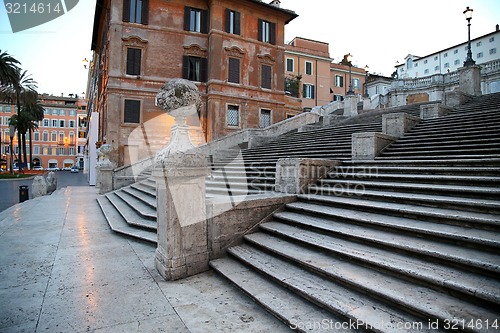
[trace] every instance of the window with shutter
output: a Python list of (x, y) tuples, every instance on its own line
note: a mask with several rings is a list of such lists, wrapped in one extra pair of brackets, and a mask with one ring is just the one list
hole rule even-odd
[(343, 87), (344, 83), (343, 85), (343, 76), (337, 75), (335, 77), (335, 86), (338, 87)]
[(272, 87), (272, 67), (268, 65), (262, 65), (261, 68), (261, 86), (262, 88), (271, 89)]
[(149, 4), (149, 0), (123, 0), (123, 15), (122, 20), (125, 22), (137, 23), (142, 24), (148, 24)]
[(267, 43), (276, 44), (276, 27), (275, 23), (273, 23), (260, 19), (258, 19), (258, 40)]
[(191, 81), (202, 82), (207, 82), (207, 72), (208, 62), (206, 58), (203, 58), (191, 56), (183, 56), (183, 78)]
[(184, 16), (184, 30), (188, 31), (204, 33), (208, 33), (208, 11), (201, 9), (189, 7), (185, 7)]
[(305, 64), (306, 70), (306, 74), (308, 75), (312, 75), (312, 62), (306, 61)]
[(304, 84), (303, 87), (303, 97), (306, 98), (310, 99), (314, 99), (314, 85), (306, 84)]
[(141, 49), (135, 48), (127, 48), (127, 57), (126, 74), (131, 75), (140, 75), (141, 73)]
[(229, 58), (228, 71), (228, 82), (236, 83), (240, 83), (240, 59), (234, 58)]
[(294, 59), (290, 58), (287, 58), (286, 61), (286, 67), (288, 72), (293, 72), (294, 70)]
[(240, 35), (240, 14), (239, 12), (228, 9), (226, 9), (225, 23), (225, 27), (226, 27), (225, 31), (232, 34)]
[(126, 99), (124, 105), (124, 115), (123, 119), (124, 123), (140, 123), (140, 101), (138, 100), (130, 100)]

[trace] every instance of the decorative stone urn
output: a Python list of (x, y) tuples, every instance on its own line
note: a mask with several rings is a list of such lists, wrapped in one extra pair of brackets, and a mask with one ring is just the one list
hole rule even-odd
[(103, 194), (113, 190), (113, 170), (115, 165), (110, 159), (110, 154), (114, 148), (109, 144), (103, 144), (98, 150), (97, 148), (98, 161), (96, 166), (98, 171), (97, 174), (96, 184), (99, 189), (99, 193)]
[(103, 166), (108, 167), (112, 167), (114, 166), (109, 157), (113, 149), (111, 145), (109, 144), (103, 144), (98, 150), (97, 148), (98, 161), (97, 165), (99, 167)]
[(162, 86), (156, 97), (156, 104), (168, 114), (175, 118), (175, 123), (171, 129), (171, 139), (170, 144), (156, 154), (155, 160), (155, 164), (162, 163), (168, 156), (177, 152), (183, 152), (195, 148), (189, 136), (189, 127), (186, 123), (187, 118), (196, 114), (201, 104), (201, 96), (198, 89), (195, 84), (190, 81), (182, 79), (173, 79)]

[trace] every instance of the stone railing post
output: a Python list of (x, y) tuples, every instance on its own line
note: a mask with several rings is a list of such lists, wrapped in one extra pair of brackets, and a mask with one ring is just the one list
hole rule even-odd
[(420, 117), (422, 120), (429, 119), (438, 118), (443, 116), (449, 113), (452, 109), (452, 108), (443, 104), (439, 103), (434, 103), (432, 104), (421, 105), (420, 108)]
[(344, 101), (344, 111), (343, 115), (347, 117), (352, 117), (358, 115), (357, 102), (358, 104), (358, 97), (355, 95), (346, 95)]
[(352, 160), (374, 160), (382, 151), (385, 148), (391, 143), (395, 141), (396, 137), (389, 135), (381, 133), (375, 132), (363, 132), (359, 133), (352, 133)]
[(458, 69), (459, 75), (459, 90), (464, 93), (469, 95), (476, 96), (481, 95), (481, 67), (477, 65), (462, 67)]
[(207, 158), (199, 149), (195, 148), (189, 137), (189, 127), (185, 122), (187, 117), (196, 114), (201, 101), (200, 94), (197, 88), (192, 82), (181, 79), (175, 79), (167, 83), (162, 87), (157, 95), (157, 105), (175, 118), (176, 122), (172, 129), (171, 143), (155, 155), (154, 169), (153, 173), (157, 186), (157, 229), (158, 243), (155, 258), (155, 266), (165, 280), (176, 280), (208, 270), (209, 253), (207, 239), (207, 226), (205, 196), (205, 178), (208, 174)]
[(391, 136), (398, 137), (402, 136), (406, 132), (412, 129), (420, 120), (420, 118), (410, 115), (404, 112), (400, 113), (396, 113), (386, 114), (382, 115), (382, 127), (383, 133)]
[(339, 161), (323, 159), (297, 158), (283, 158), (278, 160), (276, 167), (275, 190), (278, 192), (289, 194), (297, 194), (306, 193), (308, 185), (316, 183), (320, 179), (326, 177), (329, 171), (341, 163)]

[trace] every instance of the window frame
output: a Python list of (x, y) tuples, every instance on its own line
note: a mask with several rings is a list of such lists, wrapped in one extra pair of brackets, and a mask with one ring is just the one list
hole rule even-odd
[(275, 45), (276, 43), (276, 24), (272, 22), (258, 18), (258, 41)]
[[(261, 108), (259, 111), (259, 128), (264, 128), (268, 127), (272, 125), (272, 110), (270, 109)], [(263, 123), (264, 116), (263, 118), (264, 113), (267, 113), (268, 111), (269, 119), (268, 117), (269, 121), (268, 125), (264, 124)]]
[[(123, 103), (122, 122), (124, 124), (136, 125), (141, 123), (142, 115), (142, 101), (139, 99), (133, 99), (125, 98)], [(132, 111), (136, 112), (136, 114), (132, 115), (129, 113)], [(133, 110), (130, 109), (134, 107), (138, 108)], [(133, 121), (131, 120), (136, 120), (137, 118), (137, 121)]]
[[(183, 78), (195, 82), (207, 82), (208, 70), (208, 59), (203, 57), (187, 55), (183, 56), (183, 62), (182, 74)], [(199, 71), (191, 69), (192, 67), (197, 65), (193, 62), (195, 61), (199, 62)]]
[(303, 85), (303, 98), (312, 99), (316, 98), (315, 97), (315, 87), (313, 84), (305, 83)]
[(273, 72), (272, 70), (273, 66), (269, 64), (261, 64), (260, 68), (261, 70), (260, 81), (260, 87), (264, 89), (272, 89), (273, 85), (272, 82)]
[(126, 49), (127, 50), (126, 63), (125, 74), (135, 76), (139, 76), (143, 73), (141, 73), (142, 67), (142, 52), (143, 52), (142, 48), (135, 47), (131, 47), (127, 46)]
[(232, 57), (228, 57), (228, 69), (227, 82), (228, 82), (236, 84), (240, 84), (241, 73), (240, 70), (240, 64), (241, 62), (239, 58)]
[[(226, 122), (225, 122), (227, 127), (238, 128), (239, 128), (241, 123), (240, 116), (240, 109), (239, 105), (233, 104), (227, 104), (226, 107)], [(236, 124), (231, 123), (229, 122), (230, 116), (229, 115), (230, 111), (236, 111), (237, 113), (237, 115), (236, 120), (237, 120)], [(235, 117), (230, 117), (232, 118), (234, 118)]]
[(358, 90), (360, 90), (361, 84), (361, 80), (358, 78), (353, 78), (353, 89)]
[[(149, 0), (123, 0), (123, 6), (122, 21), (125, 22), (139, 24), (147, 25), (149, 17)], [(139, 17), (138, 13), (139, 6), (141, 12)]]
[(308, 75), (313, 75), (313, 63), (310, 61), (305, 61), (305, 74)]
[[(286, 68), (287, 72), (294, 72), (294, 59), (292, 58), (286, 58)], [(290, 68), (289, 64), (291, 64), (291, 69), (288, 68)]]
[[(184, 6), (184, 30), (192, 32), (199, 33), (207, 34), (209, 29), (208, 24), (209, 24), (208, 15), (208, 10), (194, 7)], [(193, 21), (193, 16), (197, 17), (199, 13), (199, 22)]]
[(225, 23), (225, 32), (232, 34), (239, 35), (241, 34), (241, 16), (239, 12), (226, 8)]
[(344, 77), (345, 76), (341, 75), (336, 74), (335, 77), (335, 87), (344, 87)]

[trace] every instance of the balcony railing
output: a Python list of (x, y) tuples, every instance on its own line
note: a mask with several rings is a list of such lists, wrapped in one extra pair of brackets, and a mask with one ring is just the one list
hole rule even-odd
[[(391, 85), (391, 90), (410, 90), (422, 88), (428, 88), (433, 86), (442, 85), (449, 85), (458, 84), (459, 80), (459, 72), (457, 71), (444, 74), (436, 74), (429, 76), (417, 78), (409, 78), (394, 80)], [(484, 75), (500, 71), (500, 59), (498, 60), (494, 60), (480, 65), (481, 69), (481, 75)]]

